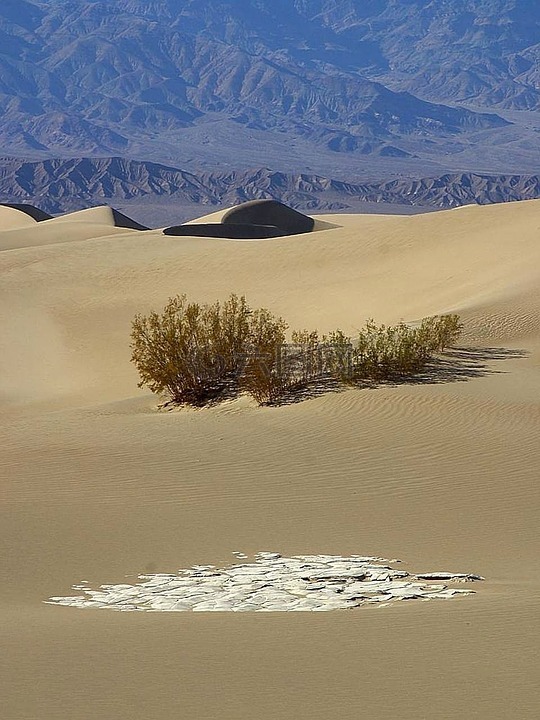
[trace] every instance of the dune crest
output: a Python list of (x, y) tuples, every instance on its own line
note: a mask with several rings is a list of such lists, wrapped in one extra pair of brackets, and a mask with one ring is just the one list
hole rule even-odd
[[(540, 247), (536, 233), (540, 200), (499, 206), (475, 207), (414, 216), (315, 216), (336, 227), (295, 236), (240, 243), (216, 238), (165, 237), (160, 230), (139, 232), (114, 226), (110, 208), (95, 208), (72, 215), (0, 233), (0, 247), (11, 248), (3, 263), (9, 270), (1, 292), (11, 308), (41, 306), (58, 325), (73, 367), (77, 369), (78, 397), (86, 396), (89, 401), (114, 401), (137, 395), (135, 372), (129, 362), (129, 326), (134, 314), (162, 308), (169, 296), (184, 292), (196, 301), (207, 302), (225, 298), (232, 292), (245, 293), (252, 303), (286, 317), (293, 327), (317, 328), (324, 333), (338, 326), (351, 335), (371, 316), (378, 322), (414, 321), (428, 315), (458, 311), (466, 321), (466, 332), (497, 342), (497, 332), (516, 341), (523, 337), (539, 338), (534, 318), (540, 310), (538, 290)], [(498, 321), (482, 323), (482, 308)], [(4, 361), (4, 382), (9, 385), (10, 366)], [(4, 329), (4, 342), (9, 343), (10, 329)], [(55, 388), (51, 377), (47, 388)]]
[(6, 205), (0, 205), (0, 232), (11, 229), (31, 227), (36, 224), (36, 220), (26, 213), (19, 209)]

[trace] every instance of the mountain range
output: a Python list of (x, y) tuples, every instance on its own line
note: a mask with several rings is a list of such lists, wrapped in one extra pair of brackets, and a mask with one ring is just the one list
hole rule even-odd
[(220, 207), (229, 207), (252, 199), (274, 198), (298, 209), (309, 212), (373, 211), (379, 203), (384, 210), (391, 205), (400, 207), (400, 212), (415, 212), (451, 208), (470, 203), (485, 204), (497, 202), (540, 198), (540, 175), (530, 176), (501, 175), (493, 176), (468, 173), (458, 173), (419, 179), (405, 179), (360, 183), (347, 182), (307, 173), (290, 174), (273, 171), (268, 168), (226, 172), (196, 173), (152, 163), (113, 157), (99, 159), (85, 158), (25, 162), (7, 158), (0, 162), (0, 198), (9, 203), (31, 203), (52, 214), (82, 209), (95, 204), (111, 204), (146, 224), (160, 226), (179, 223), (205, 213), (201, 206), (209, 213)]
[[(71, 185), (72, 200), (87, 198), (98, 166), (115, 167), (116, 157), (139, 162), (138, 169), (159, 164), (199, 177), (250, 177), (263, 168), (290, 176), (319, 176), (353, 184), (457, 176), (462, 173), (493, 177), (536, 176), (540, 163), (540, 4), (535, 0), (114, 0), (3, 0), (0, 8), (0, 154), (7, 158), (7, 174), (16, 158), (26, 174), (29, 162), (47, 162), (60, 171), (63, 160), (73, 159), (79, 185)], [(81, 157), (95, 161), (85, 178)], [(134, 164), (123, 182), (129, 186)], [(118, 185), (114, 173), (107, 182)]]
[(373, 169), (465, 169), (530, 170), (538, 159), (535, 142), (540, 101), (540, 5), (529, 0), (117, 0), (113, 3), (88, 0), (3, 0), (0, 10), (0, 153), (30, 157), (114, 155), (205, 167), (270, 165), (290, 169), (301, 161), (316, 170), (334, 173), (341, 166), (345, 174), (361, 175)]

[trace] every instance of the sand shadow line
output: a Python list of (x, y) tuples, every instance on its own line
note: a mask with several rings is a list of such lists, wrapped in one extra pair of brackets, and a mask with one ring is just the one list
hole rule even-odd
[(523, 359), (529, 355), (528, 351), (520, 349), (512, 349), (497, 347), (452, 347), (433, 359), (424, 370), (416, 375), (398, 378), (392, 378), (376, 385), (429, 384), (439, 384), (453, 382), (462, 382), (495, 374), (499, 374), (507, 371), (490, 367), (491, 362), (515, 359)]

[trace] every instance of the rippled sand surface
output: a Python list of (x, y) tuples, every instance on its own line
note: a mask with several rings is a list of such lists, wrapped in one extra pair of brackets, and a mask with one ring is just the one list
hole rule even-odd
[[(267, 719), (380, 718), (537, 718), (540, 714), (538, 690), (540, 449), (540, 202), (535, 201), (409, 216), (324, 216), (327, 227), (309, 235), (256, 242), (177, 238), (116, 228), (105, 210), (38, 224), (0, 207), (0, 444), (1, 449), (0, 559), (2, 716), (9, 720)], [(286, 317), (293, 326), (352, 331), (370, 317), (381, 322), (412, 321), (428, 314), (457, 311), (467, 323), (461, 346), (446, 357), (444, 369), (422, 383), (332, 393), (280, 408), (257, 408), (245, 398), (203, 411), (155, 412), (156, 399), (136, 388), (137, 377), (129, 362), (129, 323), (135, 313), (158, 309), (178, 291), (205, 302), (238, 292)], [(139, 574), (173, 573), (196, 564), (226, 566), (237, 549), (251, 556), (265, 548), (285, 555), (362, 555), (404, 559), (401, 568), (410, 573), (439, 570), (485, 576), (472, 595), (431, 602), (400, 602), (327, 612), (117, 613), (44, 604), (49, 597), (73, 595), (72, 584), (134, 583)]]

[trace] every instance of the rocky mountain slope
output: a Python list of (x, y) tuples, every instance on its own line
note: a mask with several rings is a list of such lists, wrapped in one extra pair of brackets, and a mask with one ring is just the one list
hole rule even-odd
[(467, 173), (449, 174), (435, 178), (364, 183), (349, 183), (312, 174), (287, 174), (264, 169), (223, 173), (194, 173), (157, 164), (132, 161), (117, 158), (54, 160), (20, 163), (10, 159), (0, 162), (0, 202), (19, 203), (30, 202), (47, 211), (56, 213), (79, 209), (95, 204), (105, 203), (127, 208), (131, 206), (140, 220), (152, 224), (152, 211), (147, 209), (155, 202), (166, 201), (170, 209), (167, 215), (162, 213), (163, 223), (179, 221), (205, 212), (201, 205), (211, 212), (213, 207), (230, 206), (255, 198), (276, 198), (294, 207), (307, 211), (344, 211), (357, 208), (360, 203), (390, 203), (424, 209), (453, 207), (471, 203), (483, 204), (506, 201), (540, 198), (540, 176), (491, 176)]
[(445, 102), (470, 103), (480, 107), (540, 110), (540, 4), (535, 0), (371, 0), (362, 3), (352, 0), (336, 3), (324, 0), (302, 3), (312, 16), (318, 17), (323, 25), (331, 29), (350, 49), (349, 62), (359, 69), (352, 50), (355, 43), (362, 42), (376, 48), (370, 74), (381, 78), (394, 88), (405, 89), (422, 97)]
[(502, 117), (499, 108), (538, 109), (540, 101), (538, 74), (540, 7), (528, 0), (362, 0), (115, 0), (114, 4), (93, 0), (3, 0), (0, 9), (0, 152), (34, 157), (115, 154), (204, 167), (266, 165), (289, 167), (291, 147), (296, 146), (297, 156), (319, 171), (332, 171), (344, 157), (362, 160), (363, 168), (474, 168), (503, 169), (534, 166), (536, 127), (529, 120)]

